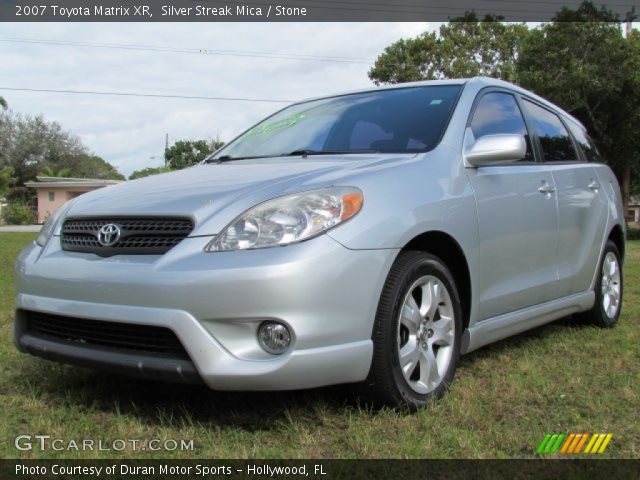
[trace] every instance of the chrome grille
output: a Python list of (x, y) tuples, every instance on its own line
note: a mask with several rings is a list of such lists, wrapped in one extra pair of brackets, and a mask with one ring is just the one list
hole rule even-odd
[[(110, 256), (120, 254), (162, 254), (176, 245), (193, 231), (193, 223), (190, 219), (180, 218), (152, 217), (142, 218), (111, 217), (103, 218), (69, 218), (64, 223), (61, 231), (62, 249), (69, 251), (86, 252), (93, 253), (103, 256)], [(110, 224), (118, 225), (120, 232), (120, 237), (112, 246), (103, 246), (98, 240), (98, 235), (101, 228)]]

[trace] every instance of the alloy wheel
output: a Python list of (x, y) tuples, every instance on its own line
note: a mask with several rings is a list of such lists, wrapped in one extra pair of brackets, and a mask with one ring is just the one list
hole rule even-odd
[(430, 393), (438, 387), (447, 371), (452, 360), (455, 331), (454, 311), (450, 294), (441, 280), (429, 275), (420, 278), (413, 283), (405, 297), (400, 311), (398, 325), (398, 354), (401, 371), (409, 387), (417, 393), (422, 394)]
[(606, 315), (611, 319), (615, 318), (618, 312), (620, 306), (621, 286), (621, 281), (620, 266), (617, 257), (612, 251), (606, 253), (602, 266), (601, 291), (602, 307)]

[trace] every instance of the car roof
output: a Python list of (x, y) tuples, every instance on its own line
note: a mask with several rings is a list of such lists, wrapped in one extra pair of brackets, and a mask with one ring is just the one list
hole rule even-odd
[(467, 85), (472, 86), (478, 90), (491, 86), (505, 88), (529, 97), (542, 104), (576, 124), (586, 131), (585, 126), (576, 118), (556, 105), (532, 92), (512, 83), (502, 80), (489, 77), (479, 76), (470, 78), (466, 78), (420, 81), (392, 84), (380, 86), (373, 86), (369, 88), (337, 93), (329, 95), (308, 98), (295, 103), (303, 103), (311, 101), (354, 94), (413, 87), (440, 85)]
[(417, 87), (421, 86), (442, 85), (463, 85), (470, 79), (447, 79), (445, 80), (433, 80), (409, 82), (377, 86), (355, 90), (339, 92), (332, 94), (307, 98), (294, 103), (303, 103), (316, 100), (343, 96), (362, 93), (373, 92), (384, 90), (391, 90), (396, 89)]

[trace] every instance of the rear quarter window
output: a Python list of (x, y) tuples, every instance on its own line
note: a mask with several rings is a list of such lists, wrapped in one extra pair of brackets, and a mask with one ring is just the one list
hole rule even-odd
[(595, 144), (583, 128), (571, 121), (568, 121), (567, 124), (577, 144), (584, 154), (585, 157), (588, 162), (602, 163), (602, 158)]

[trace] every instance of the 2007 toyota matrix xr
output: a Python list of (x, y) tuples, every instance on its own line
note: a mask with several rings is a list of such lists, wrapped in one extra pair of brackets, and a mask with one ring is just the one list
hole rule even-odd
[(374, 398), (389, 405), (416, 408), (441, 395), (454, 376), (460, 354), (577, 312), (600, 327), (612, 327), (619, 318), (623, 291), (622, 264), (626, 243), (620, 188), (579, 121), (542, 98), (509, 83), (485, 78), (412, 83), (304, 101), (287, 107), (249, 129), (196, 167), (100, 189), (72, 200), (47, 220), (35, 242), (23, 251), (16, 262), (17, 290), (15, 341), (20, 350), (56, 361), (156, 379), (205, 384), (213, 389), (238, 390), (300, 389), (340, 383), (362, 382)]

